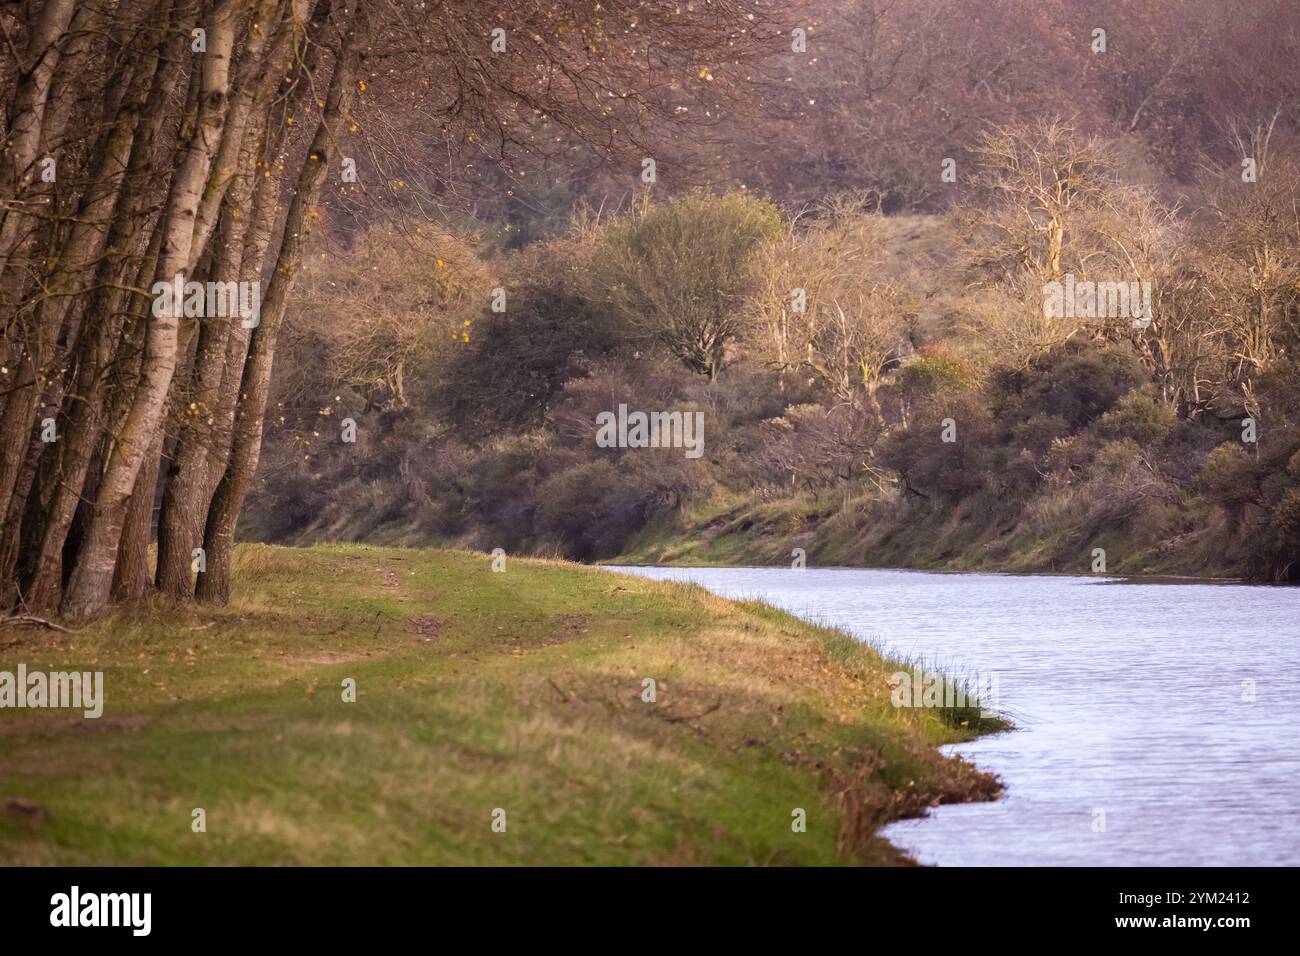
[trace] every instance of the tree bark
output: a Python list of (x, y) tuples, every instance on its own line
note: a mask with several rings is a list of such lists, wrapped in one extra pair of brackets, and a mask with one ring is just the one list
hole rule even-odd
[[(227, 133), (222, 139), (196, 213), (193, 237), (187, 272), (193, 271), (220, 219), (224, 199), (237, 173), (245, 167), (245, 138), (261, 123), (248, 124), (254, 105), (264, 104), (264, 94), (273, 91), (279, 74), (274, 65), (285, 56), (294, 26), (282, 16), (275, 16), (283, 7), (275, 0), (261, 0), (244, 42), (227, 120)], [(274, 30), (270, 21), (274, 15), (276, 25)], [(274, 34), (275, 44), (269, 42)]]
[[(59, 44), (68, 30), (76, 5), (75, 0), (46, 0), (31, 32), (19, 73), (8, 139), (0, 159), (0, 198), (17, 199), (33, 179), (39, 152), (44, 113), (59, 55)], [(5, 217), (0, 228), (0, 275), (11, 265), (10, 258), (21, 240), (25, 216), (16, 205)]]
[[(149, 318), (143, 367), (136, 395), (122, 432), (112, 447), (85, 538), (62, 602), (62, 613), (77, 620), (94, 617), (103, 612), (109, 598), (126, 506), (146, 456), (154, 442), (177, 363), (181, 302), (175, 302)], [(162, 227), (164, 231), (156, 279), (169, 282), (188, 265), (196, 212), (212, 161), (218, 149), (224, 125), (228, 95), (230, 54), (236, 25), (230, 0), (216, 0), (212, 6), (207, 51), (204, 55), (199, 118), (184, 157), (172, 181)]]
[(127, 506), (117, 553), (117, 559), (111, 593), (114, 600), (123, 602), (138, 601), (147, 594), (151, 583), (149, 563), (149, 549), (165, 433), (163, 429), (158, 429), (143, 462)]
[(78, 342), (75, 378), (65, 404), (66, 432), (61, 440), (60, 459), (52, 471), (36, 550), (23, 574), (27, 583), (26, 600), (32, 609), (44, 611), (57, 604), (63, 581), (65, 546), (101, 433), (112, 422), (100, 407), (106, 400), (108, 367), (122, 332), (132, 293), (120, 288), (128, 279), (138, 287), (153, 274), (162, 234), (156, 230), (144, 246), (142, 263), (132, 254), (142, 240), (149, 213), (148, 206), (156, 172), (153, 167), (154, 147), (166, 117), (165, 102), (177, 74), (165, 65), (176, 62), (186, 43), (183, 34), (165, 38), (153, 55), (151, 87), (133, 143), (121, 195), (85, 307), (91, 328)]
[(51, 277), (40, 285), (25, 368), (28, 387), (12, 395), (6, 414), (6, 432), (0, 444), (0, 515), (7, 515), (4, 532), (0, 537), (0, 570), (7, 579), (14, 568), (9, 559), (15, 552), (30, 483), (37, 470), (26, 462), (47, 450), (39, 435), (38, 414), (42, 406), (52, 411), (61, 405), (66, 376), (49, 374), (66, 355), (64, 349), (75, 344), (85, 273), (94, 274), (94, 263), (102, 255), (120, 195), (140, 115), (149, 91), (153, 72), (141, 66), (128, 65), (116, 82), (126, 88), (117, 101), (116, 115), (108, 118), (112, 124), (97, 146), (98, 161), (90, 177), (94, 185), (78, 208), (62, 247), (54, 258), (56, 264)]
[[(223, 401), (227, 368), (233, 360), (242, 369), (249, 334), (240, 317), (208, 320), (202, 327), (192, 375), (192, 393), (182, 414), (177, 444), (169, 466), (158, 523), (157, 588), (174, 598), (191, 598), (194, 593), (193, 550), (202, 544), (205, 516), (227, 460), (237, 380), (226, 381), (229, 401)], [(228, 200), (222, 210), (211, 274), (216, 281), (259, 281), (271, 223), (265, 223), (260, 252), (249, 263), (253, 268), (245, 269), (245, 249), (261, 212), (275, 212), (271, 177), (257, 178), (257, 160), (268, 128), (265, 118), (250, 122), (250, 113), (263, 111), (274, 93), (281, 72), (267, 68), (285, 57), (297, 25), (293, 20), (282, 21), (265, 59), (260, 55), (268, 30), (254, 32), (264, 42), (248, 51), (239, 73), (245, 84), (232, 104), (230, 125), (204, 195), (195, 231), (197, 243), (228, 190)], [(276, 10), (276, 4), (263, 2), (264, 13)]]
[[(207, 480), (213, 453), (216, 419), (229, 340), (242, 321), (238, 315), (207, 320), (202, 327), (193, 369), (193, 387), (187, 408), (182, 410), (177, 444), (170, 462), (158, 526), (157, 587), (166, 594), (182, 599), (194, 595), (193, 549), (200, 545), (209, 493), (204, 493), (213, 483)], [(250, 219), (246, 212), (253, 190), (252, 172), (245, 169), (231, 193), (232, 203), (224, 214), (212, 271), (215, 280), (240, 280), (245, 237)], [(249, 148), (244, 154), (250, 166), (255, 160), (256, 150)]]
[(248, 357), (243, 370), (229, 462), (214, 497), (204, 531), (207, 571), (198, 578), (197, 596), (202, 602), (223, 605), (229, 602), (234, 538), (238, 518), (257, 469), (277, 336), (302, 258), (310, 209), (316, 202), (329, 169), (335, 166), (333, 151), (350, 101), (354, 66), (355, 32), (344, 24), (344, 37), (331, 81), (321, 121), (301, 167), (285, 225), (270, 289), (262, 310), (261, 324), (253, 331)]

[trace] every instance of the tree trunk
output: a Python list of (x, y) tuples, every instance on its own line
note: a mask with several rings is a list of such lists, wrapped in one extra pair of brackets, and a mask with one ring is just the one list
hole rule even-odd
[[(205, 516), (227, 460), (238, 379), (225, 383), (227, 366), (233, 361), (242, 369), (249, 335), (240, 317), (208, 320), (203, 326), (193, 370), (192, 415), (183, 414), (176, 449), (170, 464), (158, 524), (157, 588), (172, 597), (187, 598), (194, 596), (193, 551), (202, 544)], [(196, 243), (229, 185), (229, 200), (224, 209), (211, 271), (214, 281), (258, 281), (271, 226), (265, 222), (260, 251), (250, 262), (252, 269), (245, 269), (245, 253), (250, 235), (268, 206), (275, 207), (271, 178), (256, 176), (261, 134), (266, 133), (266, 120), (249, 121), (250, 112), (262, 109), (274, 93), (281, 73), (268, 70), (260, 85), (252, 79), (259, 67), (284, 58), (294, 31), (292, 22), (283, 22), (265, 62), (257, 55), (261, 47), (246, 51), (247, 61), (241, 65), (240, 76), (247, 82), (232, 104), (230, 130), (222, 145), (196, 221)]]
[[(113, 445), (97, 495), (93, 514), (62, 604), (63, 613), (78, 620), (98, 616), (108, 603), (126, 506), (146, 456), (154, 442), (177, 363), (179, 320), (183, 303), (173, 302), (170, 308), (160, 309), (148, 321), (144, 361), (136, 395), (120, 436)], [(170, 282), (188, 263), (196, 211), (223, 131), (229, 83), (229, 61), (236, 25), (230, 0), (218, 0), (213, 4), (207, 52), (204, 56), (199, 117), (183, 159), (171, 183), (163, 226), (164, 231), (156, 279)]]
[[(59, 58), (59, 44), (66, 34), (76, 6), (75, 0), (46, 0), (32, 29), (19, 71), (6, 147), (0, 157), (0, 199), (19, 198), (34, 178), (39, 151), (43, 120), (52, 80)], [(27, 217), (16, 204), (0, 224), (0, 275), (11, 265), (11, 257), (21, 241)]]
[[(178, 439), (170, 464), (158, 525), (157, 588), (169, 595), (182, 598), (193, 596), (193, 550), (200, 545), (211, 483), (208, 478), (214, 456), (213, 442), (228, 345), (234, 329), (241, 326), (241, 316), (232, 316), (220, 319), (208, 319), (202, 327), (193, 369), (193, 389), (189, 397), (190, 406), (182, 413)], [(215, 280), (240, 280), (243, 251), (249, 216), (238, 211), (247, 209), (253, 190), (253, 176), (246, 170), (231, 194), (232, 204), (223, 216), (212, 273)], [(255, 150), (244, 151), (250, 166), (255, 160)]]
[(113, 334), (121, 325), (104, 319), (93, 342), (84, 343), (85, 356), (80, 363), (74, 390), (76, 401), (63, 442), (62, 457), (52, 478), (54, 486), (43, 514), (43, 523), (26, 593), (27, 604), (35, 613), (56, 605), (63, 578), (63, 555), (65, 542), (79, 503), (95, 448), (101, 420), (98, 407), (104, 397), (101, 371), (109, 358)]
[(258, 327), (253, 332), (241, 382), (230, 459), (209, 511), (204, 536), (207, 570), (199, 577), (197, 595), (203, 602), (224, 605), (229, 599), (235, 528), (259, 461), (263, 421), (269, 391), (276, 339), (301, 261), (307, 231), (308, 213), (317, 200), (328, 171), (336, 166), (333, 153), (350, 100), (354, 59), (355, 32), (340, 24), (344, 38), (331, 81), (321, 121), (301, 167), (283, 233), (277, 261)]
[(121, 336), (131, 294), (120, 287), (128, 281), (139, 287), (153, 274), (162, 234), (155, 229), (139, 265), (131, 255), (143, 235), (154, 178), (153, 149), (165, 117), (164, 103), (175, 76), (162, 65), (177, 60), (186, 40), (178, 34), (163, 41), (153, 55), (152, 86), (135, 136), (121, 196), (105, 244), (106, 255), (100, 262), (86, 308), (93, 329), (79, 341), (76, 376), (66, 409), (67, 431), (61, 439), (60, 458), (44, 508), (37, 552), (30, 560), (31, 568), (26, 597), (31, 609), (41, 611), (57, 605), (63, 579), (65, 544), (78, 507), (101, 430), (112, 423), (100, 408), (106, 398), (106, 376), (117, 340)]
[(115, 601), (127, 602), (140, 600), (147, 594), (151, 581), (149, 562), (149, 551), (165, 430), (157, 429), (152, 446), (147, 453), (128, 503), (119, 544), (111, 594)]
[[(281, 4), (275, 0), (261, 0), (243, 46), (227, 120), (227, 133), (222, 139), (197, 211), (187, 272), (193, 271), (221, 217), (224, 199), (237, 173), (246, 168), (245, 141), (263, 123), (248, 124), (255, 105), (263, 106), (265, 94), (273, 91), (280, 75), (275, 66), (286, 54), (293, 31), (291, 23), (282, 16), (276, 16), (277, 30), (269, 29), (270, 18), (280, 11)], [(236, 209), (242, 208), (236, 199), (230, 204)], [(274, 32), (276, 43), (268, 44)]]
[(16, 552), (16, 543), (34, 468), (23, 468), (24, 457), (39, 456), (45, 450), (38, 436), (19, 443), (19, 438), (32, 435), (42, 404), (53, 413), (61, 404), (65, 377), (49, 374), (65, 353), (59, 343), (61, 338), (69, 348), (76, 340), (82, 277), (103, 252), (107, 232), (117, 206), (125, 170), (130, 162), (138, 117), (149, 90), (152, 72), (129, 65), (117, 82), (126, 87), (110, 129), (97, 145), (99, 160), (90, 178), (96, 184), (78, 210), (66, 239), (54, 260), (58, 263), (49, 279), (41, 284), (32, 327), (36, 334), (29, 341), (24, 383), (30, 386), (14, 395), (7, 410), (7, 431), (0, 448), (0, 515), (9, 514), (0, 541), (0, 570), (7, 577), (13, 569), (7, 558)]

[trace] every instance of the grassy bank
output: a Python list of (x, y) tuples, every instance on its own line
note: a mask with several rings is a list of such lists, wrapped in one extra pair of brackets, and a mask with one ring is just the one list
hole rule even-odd
[(1096, 506), (1097, 498), (1085, 492), (1066, 495), (1026, 508), (1021, 501), (978, 494), (948, 509), (906, 505), (898, 501), (846, 500), (843, 495), (803, 496), (763, 501), (731, 495), (673, 515), (642, 530), (610, 564), (654, 564), (688, 566), (789, 566), (793, 549), (803, 548), (809, 566), (894, 567), (945, 571), (1092, 574), (1093, 548), (1105, 548), (1109, 574), (1235, 578), (1242, 574), (1241, 554), (1231, 546), (1231, 532), (1220, 515), (1193, 502), (1166, 505), (1139, 513), (1112, 513)]
[[(238, 555), (237, 598), (228, 609), (129, 610), (74, 633), (0, 626), (0, 671), (103, 670), (106, 705), (97, 721), (65, 710), (0, 710), (0, 864), (764, 864), (895, 863), (900, 855), (874, 832), (884, 822), (940, 802), (989, 798), (996, 782), (934, 748), (973, 735), (978, 713), (894, 709), (887, 676), (899, 668), (838, 632), (811, 626), (762, 605), (729, 603), (697, 588), (632, 578), (558, 562), (510, 560), (506, 573), (492, 573), (488, 557), (472, 553), (328, 545), (300, 550), (246, 545)], [(793, 809), (806, 810), (807, 832), (791, 832)], [(193, 809), (206, 811), (206, 833), (191, 832)], [(356, 679), (356, 702), (342, 701), (344, 679)], [(657, 681), (655, 702), (643, 701), (645, 678)], [(491, 829), (496, 808), (505, 809), (506, 832)]]

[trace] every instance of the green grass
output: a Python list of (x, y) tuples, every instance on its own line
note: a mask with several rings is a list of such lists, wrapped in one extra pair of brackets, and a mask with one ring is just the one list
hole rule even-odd
[[(103, 670), (105, 713), (98, 721), (57, 710), (0, 710), (0, 864), (811, 864), (903, 862), (874, 831), (884, 822), (940, 802), (990, 798), (997, 782), (934, 748), (993, 726), (975, 713), (896, 709), (890, 705), (888, 676), (900, 668), (840, 632), (808, 625), (763, 604), (727, 602), (695, 587), (623, 576), (561, 562), (510, 559), (506, 573), (493, 573), (484, 554), (345, 546), (292, 549), (248, 545), (237, 554), (236, 598), (228, 609), (149, 607), (126, 610), (74, 633), (0, 626), (0, 670)], [(206, 810), (206, 833), (191, 832), (192, 809)], [(645, 677), (658, 681), (655, 703), (641, 700)], [(792, 832), (793, 809), (806, 810), (807, 832)], [(342, 701), (343, 679), (356, 680), (357, 702)], [(495, 808), (506, 810), (506, 833), (491, 828)]]

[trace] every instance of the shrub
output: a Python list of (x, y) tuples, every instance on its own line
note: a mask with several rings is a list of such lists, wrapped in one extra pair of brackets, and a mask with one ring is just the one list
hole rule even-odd
[(859, 407), (841, 403), (829, 410), (816, 403), (788, 407), (783, 415), (765, 422), (763, 428), (764, 440), (756, 452), (761, 458), (763, 480), (774, 485), (797, 485), (813, 490), (875, 474), (868, 461), (881, 430), (878, 422)]
[(1003, 408), (1007, 419), (1028, 418), (1036, 414), (1056, 415), (1064, 419), (1072, 430), (1080, 429), (1107, 412), (1126, 394), (1149, 380), (1149, 376), (1136, 355), (1127, 347), (1072, 341), (1037, 358), (1026, 369), (1003, 372), (997, 383), (1004, 395)]
[(1107, 442), (1099, 449), (1094, 460), (1094, 478), (1119, 478), (1128, 474), (1137, 464), (1143, 451), (1136, 441), (1130, 438), (1123, 438)]
[(578, 465), (550, 477), (538, 489), (538, 532), (558, 543), (564, 553), (578, 560), (599, 559), (617, 554), (629, 538), (655, 517), (684, 505), (694, 483), (705, 474), (698, 462), (686, 462), (677, 449), (663, 449), (622, 456), (617, 462), (606, 457)]
[(434, 401), (463, 434), (487, 439), (507, 431), (522, 431), (539, 426), (557, 395), (568, 380), (584, 375), (587, 361), (608, 354), (619, 341), (609, 315), (601, 311), (579, 291), (575, 277), (584, 267), (589, 249), (574, 241), (554, 241), (540, 244), (511, 259), (506, 282), (506, 312), (494, 313), (485, 307), (472, 324), (468, 345), (456, 351), (436, 386)]
[(759, 244), (782, 227), (779, 213), (774, 205), (741, 192), (714, 198), (700, 191), (651, 208), (643, 214), (606, 228), (593, 253), (587, 284), (589, 298), (614, 310), (635, 338), (656, 342), (693, 371), (715, 378), (722, 367), (727, 347), (739, 333), (742, 321), (738, 301), (750, 278), (751, 257)]
[[(995, 471), (997, 446), (994, 437), (993, 419), (980, 394), (962, 392), (929, 402), (905, 429), (894, 432), (886, 441), (882, 450), (882, 462), (899, 473), (905, 490), (927, 497), (937, 497), (954, 501), (985, 486)], [(952, 418), (956, 429), (954, 442), (943, 442), (944, 419)]]
[(1145, 449), (1165, 438), (1176, 423), (1176, 415), (1174, 409), (1156, 397), (1154, 385), (1148, 384), (1131, 391), (1119, 399), (1115, 406), (1095, 420), (1088, 428), (1089, 436), (1100, 442), (1108, 442), (1130, 439)]
[(910, 401), (946, 390), (960, 390), (971, 387), (973, 379), (970, 369), (960, 359), (942, 354), (924, 354), (903, 365), (896, 378), (897, 385)]
[(1250, 540), (1247, 553), (1248, 573), (1253, 578), (1281, 583), (1294, 583), (1300, 581), (1300, 487), (1293, 487), (1287, 491), (1272, 510), (1268, 520)]
[(1209, 454), (1197, 477), (1197, 484), (1210, 500), (1225, 509), (1234, 521), (1239, 521), (1245, 505), (1257, 500), (1259, 492), (1259, 477), (1256, 463), (1238, 441), (1220, 444)]

